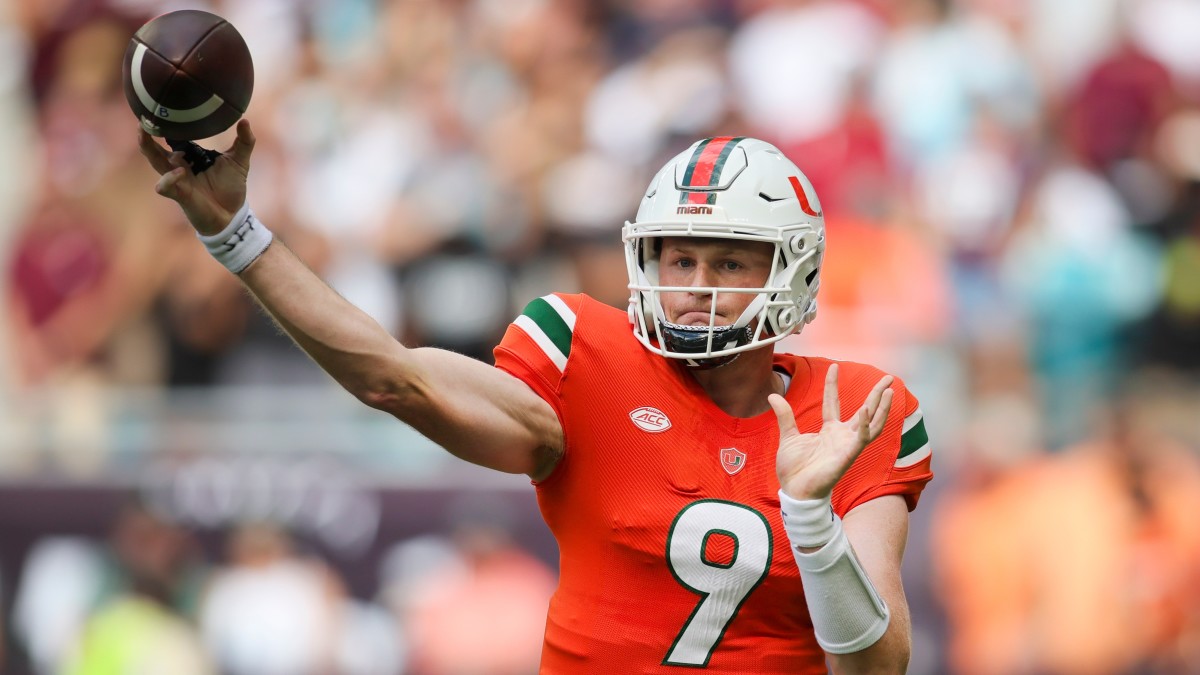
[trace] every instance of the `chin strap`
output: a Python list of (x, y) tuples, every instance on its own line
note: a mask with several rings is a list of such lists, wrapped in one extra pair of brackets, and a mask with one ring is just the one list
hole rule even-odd
[(711, 370), (728, 364), (737, 359), (740, 353), (719, 357), (715, 357), (703, 359), (683, 359), (684, 363), (689, 370)]

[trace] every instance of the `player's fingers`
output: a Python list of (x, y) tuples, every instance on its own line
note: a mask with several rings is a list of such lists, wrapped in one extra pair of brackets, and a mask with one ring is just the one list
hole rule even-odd
[(869, 393), (864, 403), (864, 407), (866, 410), (866, 420), (872, 419), (881, 400), (883, 393), (889, 389), (894, 379), (891, 375), (886, 375), (875, 385)]
[(172, 169), (177, 168), (189, 168), (189, 165), (185, 157), (185, 154), (181, 151), (175, 151), (170, 153), (167, 157), (168, 164)]
[(768, 396), (768, 401), (776, 417), (779, 428), (781, 440), (788, 436), (798, 434), (794, 413), (784, 397), (777, 394), (772, 394)]
[(859, 433), (860, 437), (868, 441), (874, 436), (870, 436), (870, 424), (874, 418), (884, 392), (891, 390), (889, 388), (894, 378), (889, 374), (880, 379), (868, 394), (863, 404), (856, 412), (850, 423), (852, 429)]
[(827, 371), (825, 383), (823, 403), (823, 419), (825, 422), (840, 421), (840, 404), (838, 395), (837, 376), (838, 367), (836, 363), (831, 365)]
[(871, 440), (869, 434), (870, 412), (865, 405), (858, 409), (848, 422), (851, 428), (858, 436), (864, 447)]
[(237, 123), (236, 130), (236, 138), (227, 153), (235, 163), (248, 170), (251, 156), (256, 140), (250, 125), (249, 121), (243, 118)]
[(144, 156), (155, 170), (161, 175), (171, 170), (171, 166), (167, 158), (169, 153), (160, 145), (143, 129), (139, 128), (138, 135), (138, 145), (140, 153)]
[(156, 185), (156, 192), (161, 195), (178, 201), (180, 196), (179, 183), (181, 179), (185, 176), (187, 169), (183, 167), (176, 167), (162, 175)]
[(879, 405), (870, 421), (869, 430), (869, 434), (870, 440), (877, 438), (882, 431), (888, 416), (893, 398), (893, 390), (890, 388), (883, 392), (881, 400)]

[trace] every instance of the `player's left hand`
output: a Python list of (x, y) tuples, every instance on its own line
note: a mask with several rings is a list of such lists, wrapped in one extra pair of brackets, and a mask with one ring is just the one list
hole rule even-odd
[(780, 433), (780, 441), (777, 456), (777, 473), (782, 490), (795, 500), (822, 499), (830, 496), (834, 486), (868, 444), (880, 435), (888, 415), (892, 400), (892, 375), (885, 376), (875, 385), (860, 408), (846, 421), (841, 420), (837, 379), (838, 365), (834, 364), (829, 367), (826, 377), (823, 404), (823, 423), (819, 432), (802, 434), (798, 431), (793, 411), (785, 399), (777, 394), (770, 395), (768, 400), (777, 417)]

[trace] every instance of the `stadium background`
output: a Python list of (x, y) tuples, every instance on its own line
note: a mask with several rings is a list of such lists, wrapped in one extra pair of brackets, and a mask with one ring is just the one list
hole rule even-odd
[(923, 400), (938, 473), (914, 515), (904, 573), (915, 625), (912, 673), (1197, 672), (1200, 668), (1200, 469), (1200, 49), (1200, 5), (1192, 0), (233, 0), (206, 4), (116, 0), (0, 0), (0, 404), (0, 670), (5, 673), (138, 672), (515, 674), (531, 672), (556, 554), (526, 481), (457, 463), (411, 431), (345, 396), (255, 310), (232, 277), (205, 256), (173, 205), (155, 195), (120, 88), (119, 61), (132, 30), (154, 14), (192, 6), (227, 16), (250, 42), (257, 79), (250, 113), (258, 138), (251, 190), (256, 210), (324, 279), (408, 343), (446, 346), (483, 359), (523, 302), (551, 290), (582, 291), (621, 307), (626, 295), (619, 231), (654, 168), (695, 138), (723, 132), (760, 136), (781, 146), (810, 176), (825, 206), (829, 245), (817, 321), (786, 349), (874, 363), (902, 375)]

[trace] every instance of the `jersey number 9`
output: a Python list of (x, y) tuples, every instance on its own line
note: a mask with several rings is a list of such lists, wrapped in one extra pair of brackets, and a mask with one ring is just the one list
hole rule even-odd
[[(684, 507), (677, 515), (668, 534), (666, 554), (668, 565), (676, 580), (688, 590), (700, 596), (700, 600), (680, 631), (663, 661), (663, 665), (705, 667), (728, 627), (752, 591), (765, 579), (772, 559), (773, 545), (770, 527), (762, 514), (745, 505), (721, 500), (699, 500)], [(728, 563), (708, 560), (705, 552), (713, 535), (721, 535), (733, 539), (733, 553)]]

